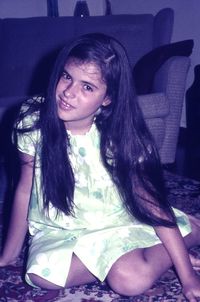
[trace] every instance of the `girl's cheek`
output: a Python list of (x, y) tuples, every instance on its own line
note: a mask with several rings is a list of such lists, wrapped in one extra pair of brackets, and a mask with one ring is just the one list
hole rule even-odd
[(61, 91), (62, 87), (61, 88), (62, 85), (58, 82), (57, 86), (56, 87), (56, 92), (57, 92)]

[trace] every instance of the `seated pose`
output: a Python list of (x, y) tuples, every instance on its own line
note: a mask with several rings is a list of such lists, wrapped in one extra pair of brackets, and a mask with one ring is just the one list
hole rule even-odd
[(188, 254), (188, 249), (200, 242), (200, 223), (195, 217), (189, 217), (178, 209), (171, 208), (166, 199), (161, 166), (157, 150), (143, 119), (135, 94), (131, 69), (125, 50), (119, 42), (108, 36), (96, 33), (82, 36), (63, 49), (59, 55), (52, 73), (46, 95), (33, 97), (24, 103), (16, 122), (14, 131), (21, 161), (21, 174), (16, 190), (8, 235), (0, 257), (0, 267), (14, 263), (21, 249), (28, 229), (30, 234), (29, 251), (25, 276), (27, 282), (33, 286), (49, 289), (58, 289), (84, 284), (98, 280), (106, 280), (112, 289), (117, 293), (129, 296), (140, 294), (151, 287), (156, 280), (167, 270), (174, 265), (183, 288), (183, 292), (189, 301), (195, 301), (200, 295), (200, 280), (194, 268), (199, 266), (199, 261)]

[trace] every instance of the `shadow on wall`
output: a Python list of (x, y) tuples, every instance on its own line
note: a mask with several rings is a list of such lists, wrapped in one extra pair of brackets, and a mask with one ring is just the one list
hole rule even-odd
[(3, 213), (3, 215), (0, 215), (1, 222), (3, 226), (3, 236), (2, 240), (5, 240), (10, 218), (11, 209), (12, 205), (13, 197), (16, 185), (19, 178), (20, 173), (20, 169), (18, 153), (13, 143), (13, 134), (12, 136), (14, 122), (18, 113), (20, 107), (18, 103), (18, 105), (13, 107), (6, 111), (2, 118), (0, 125), (0, 141), (3, 142), (0, 146), (0, 214)]
[(30, 96), (37, 94), (43, 94), (46, 92), (48, 85), (51, 73), (52, 70), (55, 63), (56, 58), (61, 48), (51, 52), (47, 55), (40, 59), (40, 60), (33, 71), (32, 77), (27, 85), (27, 95)]

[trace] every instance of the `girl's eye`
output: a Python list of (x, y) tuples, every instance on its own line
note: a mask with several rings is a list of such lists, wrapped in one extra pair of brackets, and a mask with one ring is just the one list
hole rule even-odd
[(93, 91), (92, 87), (87, 84), (86, 85), (85, 83), (84, 88), (86, 91), (91, 91), (92, 92)]
[(62, 78), (66, 80), (70, 80), (71, 78), (69, 74), (67, 72), (63, 71), (62, 74)]

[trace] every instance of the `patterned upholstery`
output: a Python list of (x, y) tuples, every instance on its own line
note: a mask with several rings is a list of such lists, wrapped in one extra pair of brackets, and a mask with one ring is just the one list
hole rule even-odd
[(154, 93), (142, 95), (138, 97), (139, 104), (142, 110), (144, 117), (157, 145), (162, 163), (165, 164), (173, 163), (175, 159), (178, 138), (181, 116), (185, 92), (186, 80), (190, 63), (190, 57), (178, 56), (172, 57), (165, 62), (157, 72), (155, 76), (153, 91)]

